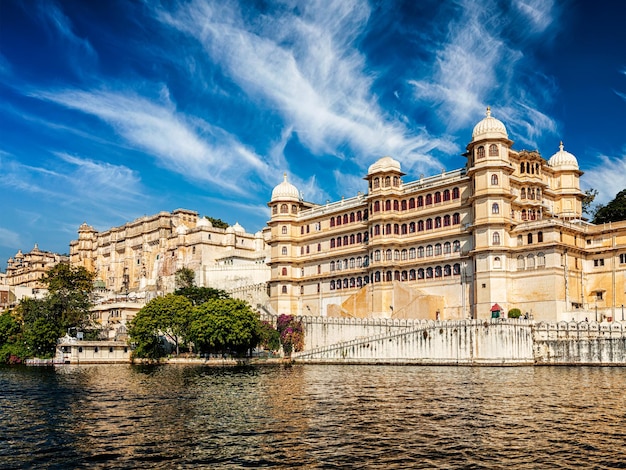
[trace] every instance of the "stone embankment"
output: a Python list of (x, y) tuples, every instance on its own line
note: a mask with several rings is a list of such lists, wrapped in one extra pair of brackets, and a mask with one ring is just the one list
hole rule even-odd
[(302, 317), (305, 334), (305, 350), (292, 355), (293, 361), (301, 363), (382, 364), (475, 365), (626, 365), (626, 323), (565, 322), (551, 323), (506, 319), (444, 321), (420, 321), (385, 319), (353, 319), (310, 317)]

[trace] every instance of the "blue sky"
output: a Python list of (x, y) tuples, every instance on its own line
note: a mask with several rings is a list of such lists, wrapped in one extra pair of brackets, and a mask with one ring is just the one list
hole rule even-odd
[(400, 160), (408, 180), (464, 166), (463, 153), (475, 124), (483, 118), (487, 104), (506, 126), (516, 149), (538, 149), (546, 160), (558, 150), (559, 140), (578, 158), (584, 188), (598, 188), (600, 202), (607, 202), (626, 185), (626, 0), (606, 2), (530, 0), (304, 1), (142, 1), (0, 1), (0, 270), (18, 249), (28, 251), (38, 242), (40, 249), (65, 253), (83, 221), (102, 231), (144, 215), (184, 208), (242, 225), (251, 233), (262, 229), (269, 217), (266, 202), (285, 171), (309, 201), (322, 203), (367, 190), (363, 178), (369, 165), (386, 154)]

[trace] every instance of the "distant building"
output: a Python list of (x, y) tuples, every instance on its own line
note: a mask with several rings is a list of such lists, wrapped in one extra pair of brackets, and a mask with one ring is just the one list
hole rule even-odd
[(214, 227), (208, 219), (199, 217), (196, 211), (179, 209), (170, 213), (164, 212), (139, 218), (124, 225), (99, 232), (85, 223), (78, 228), (78, 239), (70, 242), (70, 263), (74, 266), (82, 266), (96, 274), (96, 292), (99, 297), (99, 304), (94, 311), (102, 323), (115, 328), (114, 335), (119, 335), (119, 328), (125, 325), (149, 298), (175, 291), (175, 272), (183, 267), (195, 271), (195, 285), (227, 290), (234, 297), (248, 301), (253, 306), (267, 303), (268, 298), (266, 285), (270, 275), (269, 268), (266, 263), (269, 252), (261, 231), (255, 234), (247, 233), (239, 223), (225, 229)]
[(400, 163), (388, 156), (371, 165), (366, 176), (369, 193), (321, 205), (303, 201), (298, 189), (286, 179), (274, 188), (270, 201), (271, 217), (267, 227), (271, 256), (270, 304), (277, 313), (353, 317), (456, 319), (490, 317), (493, 305), (500, 304), (504, 314), (514, 307), (531, 317), (544, 320), (596, 319), (616, 318), (626, 300), (626, 221), (596, 227), (582, 219), (582, 192), (579, 185), (580, 171), (575, 156), (565, 150), (563, 146), (547, 161), (537, 151), (515, 150), (503, 123), (491, 116), (489, 109), (485, 118), (476, 125), (464, 156), (468, 162), (460, 169), (406, 182)]
[(69, 262), (69, 257), (61, 254), (40, 250), (36, 243), (34, 247), (30, 252), (24, 253), (19, 249), (16, 255), (8, 260), (6, 272), (6, 283), (10, 286), (28, 287), (37, 289), (46, 287), (41, 281), (45, 276), (46, 272), (61, 262)]

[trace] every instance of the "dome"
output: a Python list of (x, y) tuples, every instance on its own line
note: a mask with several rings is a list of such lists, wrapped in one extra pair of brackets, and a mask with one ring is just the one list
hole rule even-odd
[(284, 180), (274, 188), (272, 192), (271, 201), (278, 200), (290, 200), (298, 202), (300, 201), (300, 194), (297, 188), (292, 184), (287, 181), (287, 175), (285, 172), (284, 176)]
[(476, 140), (488, 138), (501, 138), (503, 137), (508, 139), (508, 134), (505, 126), (501, 121), (491, 116), (491, 112), (490, 107), (487, 107), (486, 117), (479, 122), (474, 128), (472, 134), (472, 140)]
[(179, 225), (175, 230), (177, 235), (183, 235), (187, 233), (187, 227), (184, 225)]
[(225, 229), (225, 233), (230, 234), (234, 234), (235, 232), (235, 230), (233, 226), (229, 226)]
[(564, 150), (564, 146), (562, 141), (559, 146), (559, 151), (554, 154), (548, 161), (548, 165), (552, 167), (572, 167), (575, 169), (579, 169), (578, 164), (576, 157), (572, 154)]
[(233, 227), (234, 232), (237, 233), (242, 234), (240, 233), (245, 233), (245, 230), (237, 221)]
[(401, 172), (401, 167), (400, 163), (389, 156), (385, 156), (377, 161), (368, 168), (368, 174), (380, 172), (386, 172), (390, 171)]
[(197, 222), (196, 226), (199, 227), (212, 227), (212, 223), (206, 218), (205, 217), (201, 217)]

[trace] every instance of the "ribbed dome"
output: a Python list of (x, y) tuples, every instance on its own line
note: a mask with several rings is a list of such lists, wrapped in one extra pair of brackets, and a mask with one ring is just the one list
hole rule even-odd
[(570, 167), (575, 169), (579, 169), (578, 164), (576, 157), (572, 154), (564, 150), (564, 146), (562, 142), (561, 142), (559, 147), (559, 151), (554, 154), (548, 161), (548, 165), (552, 167), (557, 167), (561, 168), (566, 167)]
[(271, 201), (279, 200), (283, 200), (300, 201), (300, 194), (297, 188), (292, 184), (287, 181), (287, 175), (285, 172), (283, 182), (282, 182), (274, 188), (272, 192)]
[(476, 140), (488, 138), (508, 138), (508, 134), (505, 125), (499, 120), (491, 116), (491, 112), (490, 107), (487, 106), (486, 117), (475, 126), (472, 133), (472, 140)]
[(368, 174), (371, 174), (381, 172), (385, 172), (392, 171), (401, 172), (401, 167), (400, 163), (389, 156), (385, 156), (377, 161), (368, 168)]

